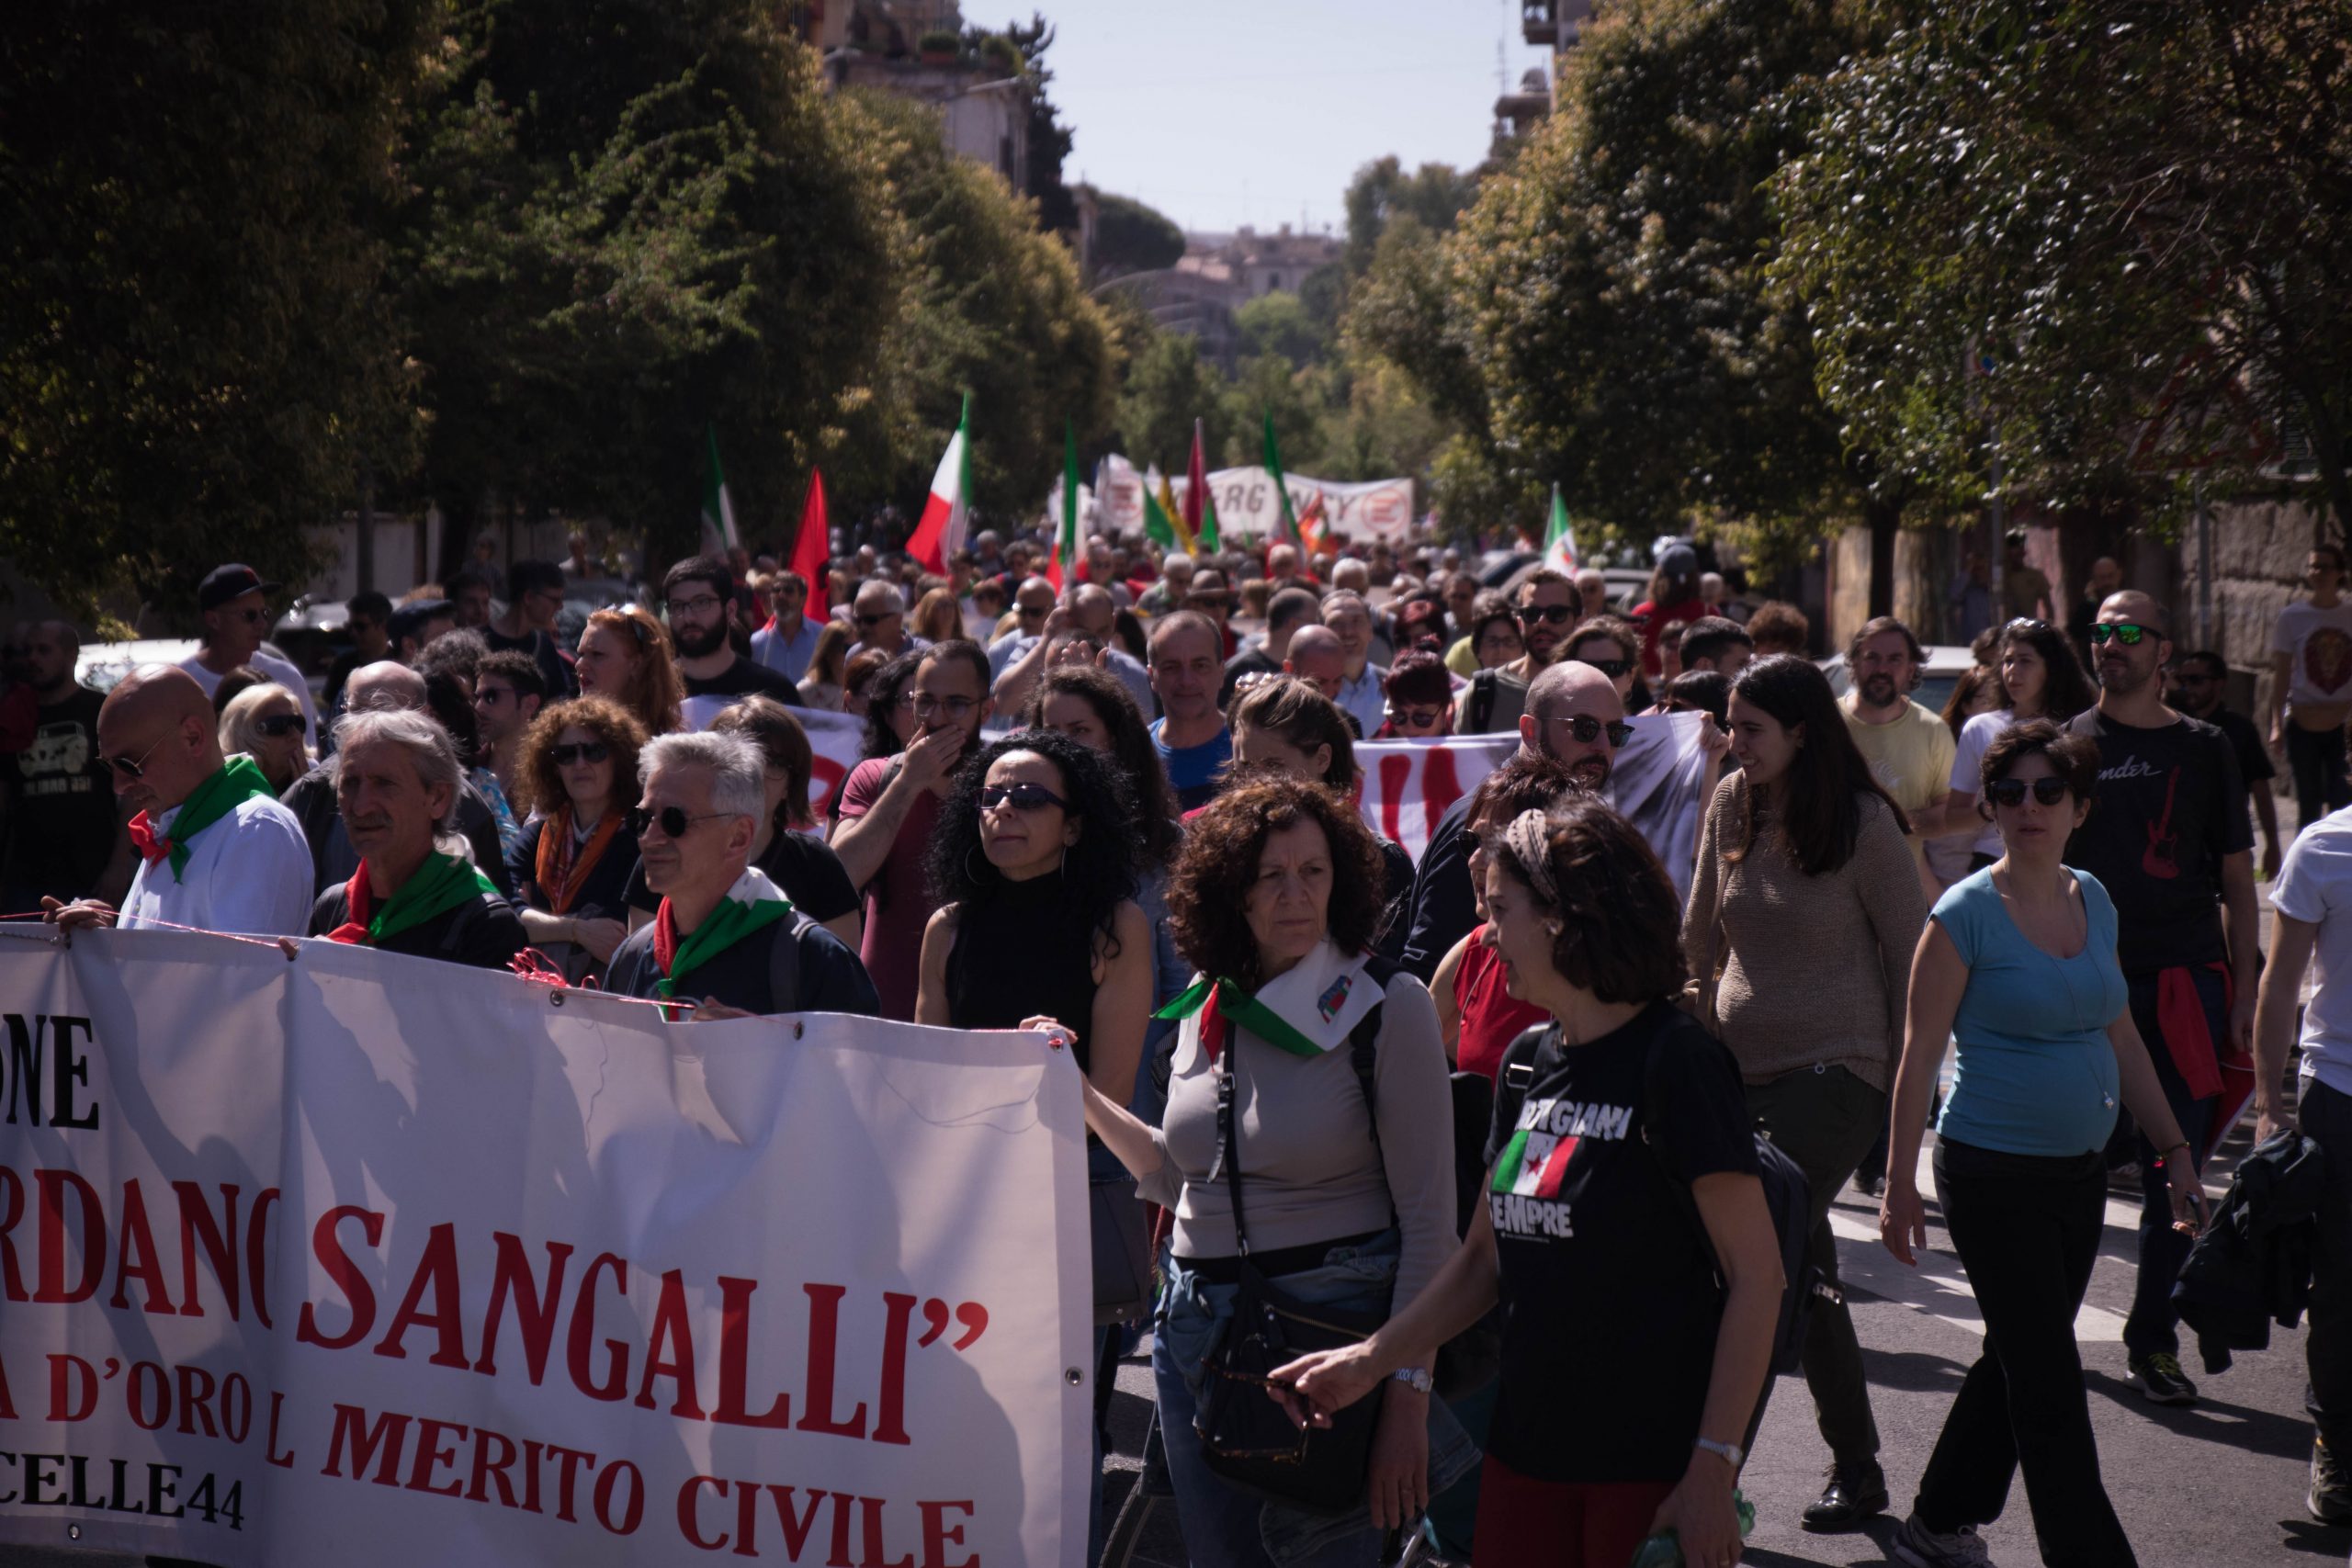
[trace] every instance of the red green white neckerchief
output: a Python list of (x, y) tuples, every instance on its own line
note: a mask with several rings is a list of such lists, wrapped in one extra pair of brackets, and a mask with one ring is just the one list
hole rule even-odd
[(257, 795), (276, 797), (277, 793), (250, 757), (240, 752), (228, 758), (221, 768), (206, 779), (181, 804), (167, 832), (158, 832), (147, 811), (139, 812), (127, 826), (128, 836), (148, 864), (168, 858), (175, 883), (181, 881), (191, 852), (187, 841)]
[(1323, 1049), (1230, 978), (1213, 980), (1203, 976), (1154, 1013), (1155, 1019), (1182, 1020), (1201, 1013), (1200, 1039), (1211, 1063), (1220, 1059), (1227, 1024), (1238, 1025), (1289, 1054), (1308, 1059), (1320, 1055)]
[(345, 886), (347, 915), (346, 922), (327, 934), (330, 941), (378, 947), (385, 941), (498, 889), (470, 861), (439, 852), (427, 856), (417, 871), (377, 909), (368, 863), (365, 859)]
[(754, 868), (747, 868), (717, 907), (692, 932), (680, 936), (671, 900), (662, 898), (654, 923), (653, 953), (662, 974), (655, 983), (656, 991), (664, 1000), (673, 998), (676, 978), (702, 965), (712, 957), (792, 912), (793, 907), (769, 877)]

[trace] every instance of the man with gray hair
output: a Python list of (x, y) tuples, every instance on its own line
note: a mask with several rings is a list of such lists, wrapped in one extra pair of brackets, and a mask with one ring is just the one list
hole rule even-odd
[(626, 938), (613, 954), (604, 988), (617, 994), (691, 1004), (696, 1021), (814, 1010), (877, 1016), (879, 998), (862, 962), (837, 937), (792, 906), (774, 882), (748, 863), (765, 804), (763, 756), (752, 740), (737, 732), (705, 731), (658, 736), (639, 754), (640, 800), (629, 816), (648, 888), (662, 898), (655, 919)]
[(888, 658), (926, 644), (907, 633), (904, 624), (906, 599), (899, 587), (885, 579), (872, 578), (861, 584), (854, 600), (851, 620), (858, 639), (847, 656), (853, 659), (859, 653), (873, 649)]
[(1386, 670), (1371, 660), (1376, 626), (1369, 607), (1360, 593), (1352, 592), (1333, 592), (1321, 604), (1321, 624), (1337, 637), (1343, 653), (1343, 680), (1334, 701), (1357, 722), (1360, 737), (1370, 738), (1385, 720)]
[(1154, 617), (1182, 607), (1184, 597), (1191, 588), (1195, 564), (1190, 554), (1170, 550), (1162, 558), (1159, 580), (1144, 592), (1135, 606), (1139, 614)]
[(341, 823), (360, 860), (349, 880), (328, 887), (313, 904), (309, 932), (333, 941), (481, 968), (504, 969), (528, 942), (516, 911), (468, 856), (466, 840), (453, 832), (463, 786), (463, 771), (449, 735), (425, 714), (403, 708), (374, 708), (348, 715), (337, 724), (337, 751), (329, 766)]

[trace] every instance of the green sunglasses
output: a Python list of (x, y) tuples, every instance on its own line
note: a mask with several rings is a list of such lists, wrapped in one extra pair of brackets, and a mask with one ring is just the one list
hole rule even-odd
[(2103, 646), (2111, 639), (2129, 647), (2136, 647), (2147, 637), (2162, 635), (2157, 628), (2129, 623), (2095, 623), (2088, 629), (2089, 640), (2096, 646)]

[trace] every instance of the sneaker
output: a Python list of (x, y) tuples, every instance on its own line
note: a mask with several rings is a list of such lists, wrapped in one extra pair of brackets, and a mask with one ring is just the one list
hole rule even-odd
[(1902, 1523), (1889, 1544), (1894, 1561), (1912, 1568), (1993, 1568), (1986, 1548), (1970, 1525), (1950, 1533), (1936, 1532), (1924, 1526), (1915, 1513)]
[(2184, 1375), (2176, 1356), (2166, 1353), (2157, 1353), (2147, 1357), (2129, 1359), (2128, 1368), (2131, 1374), (2141, 1385), (2144, 1397), (2152, 1403), (2168, 1405), (2187, 1405), (2195, 1402), (2198, 1393), (2196, 1385)]
[(2338, 1461), (2324, 1441), (2315, 1438), (2312, 1445), (2307, 1507), (2312, 1517), (2327, 1525), (2337, 1526), (2352, 1525), (2352, 1488)]
[(1868, 1176), (1857, 1173), (1852, 1181), (1853, 1187), (1860, 1195), (1870, 1200), (1878, 1200), (1883, 1197), (1884, 1190), (1884, 1179), (1883, 1176)]

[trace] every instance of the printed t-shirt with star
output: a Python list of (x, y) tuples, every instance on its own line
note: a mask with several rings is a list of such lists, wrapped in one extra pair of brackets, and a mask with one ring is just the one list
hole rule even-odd
[(1703, 1407), (1725, 1297), (1687, 1186), (1704, 1175), (1758, 1172), (1751, 1124), (1737, 1068), (1728, 1051), (1679, 1009), (1661, 999), (1611, 1034), (1564, 1049), (1555, 1024), (1521, 1037), (1506, 1062), (1524, 1061), (1533, 1037), (1533, 1075), (1516, 1117), (1502, 1100), (1488, 1139), (1489, 1211), (1497, 1241), (1504, 1319), (1500, 1388), (1487, 1450), (1503, 1463), (1529, 1478), (1565, 1483), (1675, 1481), (1685, 1472)]
[(2352, 702), (2352, 599), (2324, 609), (2306, 602), (2292, 603), (2281, 611), (2274, 630), (2272, 652), (2290, 657), (2288, 702), (2290, 706), (2325, 706)]

